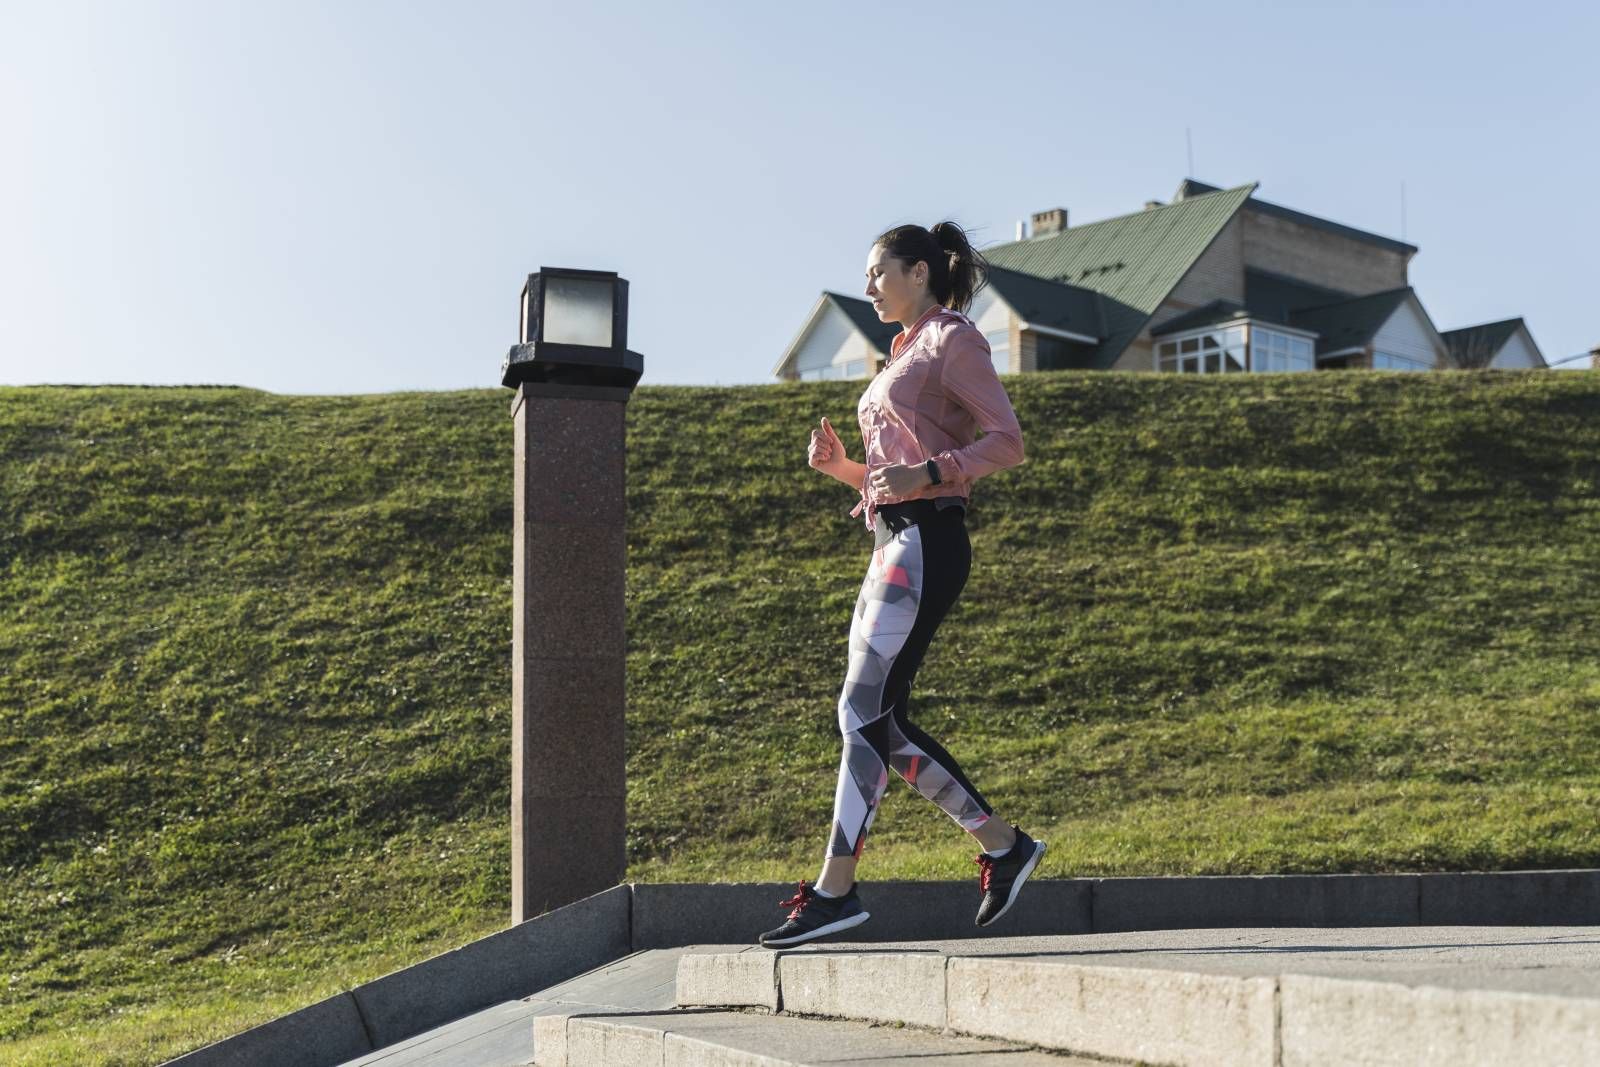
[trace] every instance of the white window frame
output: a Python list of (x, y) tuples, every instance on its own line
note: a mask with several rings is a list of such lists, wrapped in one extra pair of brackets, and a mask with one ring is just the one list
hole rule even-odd
[(827, 364), (800, 372), (800, 380), (805, 381), (836, 380), (870, 377), (872, 360), (862, 357)]
[[(1312, 371), (1317, 368), (1315, 342), (1318, 334), (1294, 328), (1251, 322), (1249, 332), (1250, 370), (1256, 373), (1274, 373)], [(1273, 362), (1281, 354), (1287, 364), (1303, 358), (1304, 366), (1289, 365), (1282, 367), (1258, 366), (1257, 353), (1258, 346), (1267, 348), (1266, 361)], [(1280, 339), (1284, 342), (1280, 347), (1277, 343)]]
[[(1200, 329), (1188, 331), (1157, 339), (1152, 346), (1153, 369), (1158, 372), (1177, 373), (1244, 373), (1248, 366), (1245, 360), (1248, 345), (1247, 320), (1236, 319)], [(1227, 360), (1230, 354), (1236, 355), (1238, 366), (1230, 371)], [(1215, 356), (1216, 369), (1207, 369), (1208, 356)], [(1163, 352), (1170, 345), (1171, 353)], [(1172, 365), (1163, 367), (1165, 361)]]
[(1434, 369), (1434, 364), (1423, 360), (1394, 353), (1375, 350), (1372, 357), (1372, 370), (1393, 370), (1405, 372), (1416, 371), (1428, 371)]

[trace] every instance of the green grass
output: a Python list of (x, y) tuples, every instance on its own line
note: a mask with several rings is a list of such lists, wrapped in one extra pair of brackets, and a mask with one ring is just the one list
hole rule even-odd
[[(152, 1064), (503, 927), (509, 918), (509, 689), (512, 431), (506, 391), (288, 398), (243, 389), (0, 388), (0, 1060), (25, 1064)], [(977, 484), (970, 520), (975, 568), (916, 681), (913, 715), (951, 748), (1002, 813), (1052, 842), (1046, 875), (1484, 869), (1600, 865), (1600, 660), (1600, 375), (1503, 372), (1332, 373), (1219, 379), (1064, 372), (1006, 379), (1026, 434), (1028, 462)], [(820, 415), (849, 428), (859, 382), (720, 388), (642, 387), (628, 405), (629, 877), (639, 880), (794, 879), (815, 874), (831, 804), (848, 622), (870, 545), (848, 489), (805, 467), (805, 439)], [(863, 862), (863, 877), (970, 877), (972, 846), (941, 813), (895, 782)]]

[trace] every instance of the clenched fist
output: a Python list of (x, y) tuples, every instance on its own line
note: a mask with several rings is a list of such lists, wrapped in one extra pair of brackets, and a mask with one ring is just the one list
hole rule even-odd
[(811, 431), (808, 453), (808, 462), (811, 467), (827, 474), (848, 458), (843, 445), (826, 417), (820, 419), (820, 428)]

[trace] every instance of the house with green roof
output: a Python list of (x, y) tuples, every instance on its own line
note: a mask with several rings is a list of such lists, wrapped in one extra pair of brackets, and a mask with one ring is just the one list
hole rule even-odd
[[(1407, 277), (1416, 246), (1258, 199), (1256, 182), (1227, 190), (1185, 178), (1170, 202), (1150, 201), (1138, 212), (1072, 227), (1064, 207), (1034, 213), (1031, 234), (1019, 226), (1018, 240), (982, 249), (993, 270), (967, 313), (989, 341), (993, 361), (1001, 374), (1076, 369), (1203, 373), (1303, 371), (1340, 368), (1403, 370), (1545, 367), (1545, 360), (1522, 318), (1439, 332)], [(869, 301), (825, 290), (774, 368), (776, 377), (791, 380), (868, 377), (883, 366), (900, 325), (880, 322)]]

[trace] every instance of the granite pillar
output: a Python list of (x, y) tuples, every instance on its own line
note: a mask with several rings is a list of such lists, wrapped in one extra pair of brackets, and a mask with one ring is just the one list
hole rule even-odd
[(624, 419), (629, 388), (524, 381), (511, 405), (515, 430), (512, 800), (512, 924), (619, 884), (625, 873), (625, 448)]

